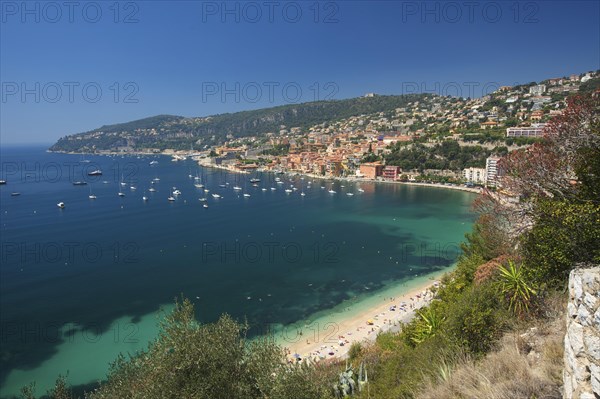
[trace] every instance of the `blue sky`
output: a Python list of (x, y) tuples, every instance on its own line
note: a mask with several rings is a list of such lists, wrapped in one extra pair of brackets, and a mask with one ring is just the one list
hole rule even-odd
[(71, 7), (62, 2), (1, 1), (0, 72), (1, 84), (0, 144), (51, 142), (64, 135), (93, 129), (100, 126), (161, 114), (200, 116), (320, 99), (357, 97), (365, 93), (398, 94), (419, 91), (477, 96), (500, 85), (509, 85), (600, 69), (600, 3), (595, 1), (479, 1), (467, 2), (373, 1), (275, 1), (225, 2), (175, 1), (73, 2)]

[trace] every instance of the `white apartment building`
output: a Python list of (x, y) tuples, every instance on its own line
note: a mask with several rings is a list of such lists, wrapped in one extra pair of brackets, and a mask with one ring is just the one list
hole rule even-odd
[(463, 170), (463, 176), (466, 181), (477, 184), (486, 184), (486, 169), (482, 168), (475, 168), (471, 167)]
[(543, 137), (545, 125), (547, 124), (543, 123), (532, 124), (530, 127), (510, 127), (506, 129), (506, 137)]
[(537, 85), (530, 87), (529, 92), (530, 94), (535, 95), (542, 95), (546, 90), (546, 85), (542, 84), (541, 85)]
[(495, 187), (497, 183), (498, 171), (498, 161), (502, 158), (495, 156), (491, 156), (486, 159), (486, 165), (485, 172), (486, 176), (485, 183), (486, 186)]

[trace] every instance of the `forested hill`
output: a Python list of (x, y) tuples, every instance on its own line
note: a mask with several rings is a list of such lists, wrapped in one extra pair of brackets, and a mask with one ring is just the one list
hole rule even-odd
[(115, 150), (122, 147), (127, 147), (132, 150), (145, 148), (166, 149), (188, 149), (192, 146), (197, 150), (201, 146), (218, 144), (225, 141), (227, 137), (259, 136), (269, 132), (278, 132), (282, 129), (298, 128), (304, 129), (317, 124), (332, 122), (346, 118), (379, 112), (386, 112), (406, 106), (410, 102), (419, 101), (432, 96), (431, 94), (409, 94), (410, 95), (364, 97), (349, 99), (312, 102), (286, 105), (269, 108), (203, 117), (185, 117), (169, 115), (160, 115), (125, 123), (104, 126), (90, 131), (63, 137), (49, 149), (53, 151), (86, 152), (101, 150)]

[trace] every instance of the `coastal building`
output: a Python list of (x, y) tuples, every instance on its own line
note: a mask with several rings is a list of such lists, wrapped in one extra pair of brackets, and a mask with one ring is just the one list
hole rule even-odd
[(383, 169), (383, 165), (379, 162), (375, 162), (371, 163), (367, 163), (361, 164), (359, 168), (361, 175), (362, 175), (366, 178), (371, 179), (375, 179), (379, 176), (381, 176)]
[(533, 124), (528, 127), (510, 127), (506, 129), (506, 137), (543, 137), (546, 124), (544, 123), (539, 123), (537, 124)]
[(496, 156), (491, 156), (486, 159), (485, 178), (485, 185), (489, 187), (495, 187), (497, 184), (497, 179), (499, 175), (498, 162), (501, 158)]
[(387, 180), (398, 180), (400, 177), (401, 172), (401, 168), (398, 166), (385, 166), (382, 171), (382, 177)]
[(463, 178), (468, 182), (479, 184), (486, 184), (486, 176), (487, 176), (485, 168), (475, 168), (471, 167), (463, 170)]

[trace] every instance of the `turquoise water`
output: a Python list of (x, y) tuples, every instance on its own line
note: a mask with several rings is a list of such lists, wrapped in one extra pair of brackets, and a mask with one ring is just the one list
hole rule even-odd
[[(442, 189), (387, 184), (334, 182), (281, 175), (284, 185), (276, 185), (273, 174), (261, 174), (260, 188), (252, 187), (249, 176), (198, 168), (193, 161), (171, 162), (169, 157), (126, 157), (86, 156), (87, 164), (80, 155), (52, 154), (39, 147), (3, 147), (1, 177), (9, 183), (0, 187), (2, 259), (0, 270), (0, 397), (11, 397), (26, 383), (35, 380), (40, 394), (46, 392), (58, 374), (69, 372), (69, 382), (84, 389), (104, 377), (109, 363), (120, 352), (132, 352), (144, 348), (156, 333), (156, 323), (160, 308), (171, 306), (174, 298), (183, 294), (195, 302), (199, 320), (206, 322), (215, 321), (224, 311), (241, 320), (246, 317), (254, 334), (261, 334), (273, 325), (284, 326), (324, 314), (350, 302), (355, 303), (392, 286), (450, 267), (458, 254), (458, 245), (474, 220), (469, 208), (474, 194)], [(195, 188), (188, 174), (200, 176), (211, 193)], [(183, 192), (172, 204), (166, 200), (174, 186)], [(231, 188), (237, 184), (252, 196), (246, 198)], [(86, 173), (99, 167), (104, 175), (90, 178)], [(125, 197), (117, 197), (121, 181), (126, 181)], [(87, 180), (88, 186), (72, 186), (76, 180)], [(156, 192), (147, 191), (157, 176)], [(207, 197), (208, 208), (203, 208), (199, 198)], [(297, 187), (297, 191), (286, 195), (284, 188)], [(55, 205), (62, 200), (67, 205), (63, 210)], [(210, 194), (219, 193), (224, 198), (214, 199)], [(89, 200), (90, 191), (98, 198)], [(150, 201), (141, 201), (145, 193)], [(332, 187), (338, 194), (327, 193)]]

